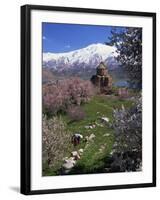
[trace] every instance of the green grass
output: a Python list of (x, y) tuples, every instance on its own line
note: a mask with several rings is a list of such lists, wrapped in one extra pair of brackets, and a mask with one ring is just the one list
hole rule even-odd
[[(113, 131), (109, 126), (105, 125), (102, 127), (96, 125), (96, 128), (92, 129), (86, 129), (85, 126), (94, 124), (96, 123), (101, 124), (100, 122), (100, 118), (104, 116), (104, 117), (108, 117), (112, 122), (112, 118), (113, 108), (121, 108), (122, 104), (126, 107), (130, 107), (133, 103), (129, 100), (127, 100), (115, 98), (104, 96), (95, 96), (90, 102), (82, 106), (86, 113), (86, 115), (85, 119), (78, 122), (69, 123), (70, 119), (66, 116), (63, 116), (64, 121), (68, 124), (68, 128), (73, 135), (74, 133), (78, 132), (84, 136), (84, 137), (93, 134), (95, 135), (95, 137), (86, 147), (86, 142), (81, 142), (78, 146), (73, 148), (73, 150), (77, 150), (81, 148), (85, 149), (83, 154), (81, 158), (77, 163), (75, 168), (70, 172), (71, 174), (84, 173), (89, 173), (96, 172), (96, 170), (104, 165), (103, 158), (107, 156), (111, 152), (113, 143), (114, 143), (114, 136)], [(109, 136), (105, 136), (103, 135), (107, 133), (111, 134)]]
[[(85, 141), (81, 141), (75, 148), (71, 143), (73, 151), (82, 148), (85, 150), (80, 160), (78, 160), (75, 167), (71, 170), (70, 174), (74, 174), (93, 173), (99, 172), (98, 170), (103, 168), (105, 164), (104, 160), (109, 154), (111, 152), (114, 141), (114, 130), (110, 128), (110, 127), (106, 125), (100, 126), (96, 125), (95, 129), (86, 129), (85, 126), (92, 125), (96, 123), (102, 125), (99, 119), (103, 116), (109, 118), (110, 122), (113, 120), (112, 114), (113, 112), (113, 108), (121, 108), (123, 104), (125, 107), (129, 107), (134, 103), (130, 100), (120, 99), (114, 96), (107, 96), (101, 95), (93, 97), (88, 103), (81, 106), (87, 114), (84, 120), (71, 122), (67, 115), (61, 115), (62, 119), (66, 122), (68, 129), (72, 135), (77, 132), (83, 135), (84, 137), (93, 134), (95, 135), (95, 138), (87, 144)], [(47, 170), (42, 174), (47, 176), (54, 175), (59, 175), (58, 168), (56, 169), (51, 168)], [(66, 151), (66, 156), (70, 157), (71, 152), (70, 151), (70, 147), (67, 153)], [(109, 136), (103, 136), (108, 132)], [(60, 165), (63, 163), (61, 161)]]

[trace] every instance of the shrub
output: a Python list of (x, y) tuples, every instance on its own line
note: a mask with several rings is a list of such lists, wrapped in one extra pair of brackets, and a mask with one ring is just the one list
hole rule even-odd
[(115, 136), (117, 144), (117, 149), (118, 147), (120, 151), (130, 151), (134, 150), (141, 151), (142, 145), (142, 101), (140, 96), (138, 99), (137, 98), (135, 104), (132, 108), (128, 109), (125, 109), (122, 105), (122, 109), (115, 109), (113, 115), (114, 119), (113, 123), (113, 127), (115, 130)]
[(111, 165), (110, 171), (136, 171), (141, 170), (142, 160), (142, 100), (140, 96), (136, 101), (134, 106), (129, 109), (125, 109), (122, 105), (122, 109), (115, 109), (113, 114), (114, 118), (113, 123), (112, 125), (115, 130), (115, 141), (116, 139), (114, 146), (115, 152), (112, 157), (113, 161)]
[(47, 166), (47, 168), (54, 167), (58, 165), (61, 160), (65, 157), (67, 151), (71, 145), (70, 143), (71, 139), (71, 134), (66, 130), (66, 126), (65, 124), (60, 118), (56, 117), (49, 119), (48, 120), (46, 116), (43, 116), (43, 129), (42, 142), (43, 162), (43, 166)]
[(121, 98), (127, 98), (129, 95), (128, 89), (126, 88), (119, 88), (117, 92), (118, 96)]
[(67, 114), (72, 121), (79, 121), (84, 119), (86, 115), (85, 114), (84, 110), (82, 110), (82, 108), (78, 106), (72, 106), (67, 110)]
[(117, 96), (118, 96), (118, 90), (119, 88), (115, 86), (113, 86), (112, 89), (112, 93)]
[(84, 103), (88, 102), (93, 95), (94, 93), (94, 89), (92, 84), (90, 81), (79, 79), (81, 78), (70, 78), (72, 79), (61, 80), (55, 83), (50, 84), (46, 85), (43, 86), (43, 111), (46, 113), (50, 112), (53, 114), (55, 114), (59, 112), (66, 112), (69, 106), (74, 105), (80, 105), (83, 103)]
[(65, 86), (63, 88), (62, 85), (54, 84), (54, 83), (52, 84), (44, 85), (43, 88), (43, 112), (46, 113), (56, 114), (58, 112), (65, 111), (69, 103), (69, 96)]

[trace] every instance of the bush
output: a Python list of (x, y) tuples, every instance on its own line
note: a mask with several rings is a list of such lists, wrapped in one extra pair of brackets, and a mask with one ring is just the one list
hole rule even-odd
[(66, 130), (66, 126), (65, 124), (60, 118), (56, 117), (49, 119), (48, 120), (46, 116), (43, 116), (43, 129), (42, 142), (43, 162), (43, 166), (47, 166), (47, 168), (54, 167), (56, 167), (62, 159), (66, 156), (66, 152), (69, 151), (69, 147), (71, 146), (71, 134)]
[(116, 96), (118, 96), (118, 90), (119, 88), (115, 86), (113, 86), (112, 89), (112, 93)]
[(115, 130), (115, 136), (117, 144), (117, 149), (118, 147), (120, 151), (130, 151), (135, 150), (140, 151), (142, 147), (142, 101), (140, 96), (136, 101), (135, 105), (131, 108), (129, 109), (125, 109), (122, 105), (122, 109), (115, 109), (114, 111), (113, 118), (114, 116), (113, 127)]
[(113, 155), (113, 162), (111, 165), (111, 171), (136, 171), (140, 169), (141, 168), (142, 160), (142, 101), (141, 97), (138, 97), (133, 107), (129, 109), (125, 109), (122, 105), (122, 109), (115, 109), (113, 115), (114, 119), (112, 125), (115, 131), (115, 141), (114, 148), (113, 146), (115, 152)]
[(78, 106), (72, 106), (67, 110), (67, 114), (72, 121), (79, 121), (84, 119), (86, 115), (85, 114), (84, 110), (82, 110), (82, 108)]
[(61, 85), (55, 84), (54, 83), (52, 84), (44, 85), (43, 88), (43, 112), (46, 114), (57, 114), (57, 112), (61, 112), (65, 111), (69, 103), (69, 96), (67, 92), (65, 87), (59, 86)]
[(51, 84), (45, 85), (43, 87), (43, 110), (46, 114), (47, 113), (51, 112), (52, 114), (56, 114), (59, 112), (66, 112), (69, 106), (74, 105), (80, 105), (89, 101), (90, 99), (94, 94), (94, 89), (92, 83), (89, 81), (83, 80), (79, 78), (70, 78), (72, 79), (61, 80)]

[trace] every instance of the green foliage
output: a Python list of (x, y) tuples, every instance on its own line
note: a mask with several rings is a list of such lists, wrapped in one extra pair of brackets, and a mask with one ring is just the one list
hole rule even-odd
[[(131, 107), (133, 102), (129, 100), (124, 99), (120, 100), (117, 98), (110, 96), (111, 97), (101, 96), (98, 95), (93, 97), (88, 103), (81, 105), (81, 106), (85, 112), (86, 116), (84, 119), (70, 123), (70, 117), (65, 114), (61, 115), (60, 121), (64, 123), (66, 129), (64, 134), (69, 133), (69, 135), (72, 135), (78, 131), (81, 134), (85, 137), (94, 134), (95, 138), (87, 144), (82, 140), (78, 146), (74, 147), (69, 141), (68, 143), (64, 155), (58, 158), (57, 164), (47, 168), (47, 164), (43, 165), (44, 175), (57, 175), (62, 173), (59, 170), (62, 164), (62, 157), (66, 156), (70, 157), (70, 152), (75, 151), (81, 148), (85, 149), (81, 159), (77, 161), (76, 166), (71, 170), (69, 174), (97, 173), (102, 172), (106, 165), (106, 158), (110, 153), (112, 151), (113, 145), (115, 141), (114, 131), (111, 127), (101, 123), (100, 118), (106, 116), (112, 123), (113, 117), (113, 108), (121, 108), (122, 104), (127, 108)], [(92, 129), (86, 129), (85, 126), (92, 125), (96, 123), (96, 127)], [(62, 150), (63, 146), (58, 146), (59, 151)], [(104, 136), (107, 132), (108, 136)], [(59, 118), (56, 119), (59, 120)], [(102, 149), (102, 151), (99, 150)]]

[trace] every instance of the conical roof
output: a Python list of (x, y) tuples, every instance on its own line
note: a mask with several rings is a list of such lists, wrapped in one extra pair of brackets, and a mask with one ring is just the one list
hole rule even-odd
[(98, 69), (106, 69), (106, 64), (105, 66), (104, 62), (100, 62), (100, 63), (97, 68)]

